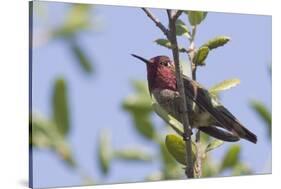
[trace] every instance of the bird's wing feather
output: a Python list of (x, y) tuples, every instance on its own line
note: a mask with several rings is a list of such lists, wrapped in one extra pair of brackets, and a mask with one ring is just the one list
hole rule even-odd
[(228, 110), (217, 101), (213, 98), (207, 90), (200, 86), (200, 84), (193, 80), (192, 80), (186, 76), (183, 76), (186, 95), (191, 99), (203, 110), (209, 112), (212, 117), (218, 122), (220, 126), (239, 136), (240, 137), (247, 139), (255, 143), (257, 139), (256, 140), (256, 136), (247, 129), (240, 123), (236, 117), (231, 114)]

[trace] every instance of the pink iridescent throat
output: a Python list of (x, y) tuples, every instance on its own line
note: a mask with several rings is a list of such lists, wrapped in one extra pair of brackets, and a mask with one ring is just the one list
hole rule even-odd
[(149, 87), (150, 92), (155, 89), (168, 89), (176, 91), (176, 77), (173, 71), (168, 67), (166, 67), (156, 63), (151, 63), (153, 64), (147, 64), (147, 76)]

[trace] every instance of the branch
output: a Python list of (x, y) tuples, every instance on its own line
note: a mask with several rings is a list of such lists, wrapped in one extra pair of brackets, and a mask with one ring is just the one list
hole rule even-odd
[(146, 14), (156, 25), (166, 36), (169, 40), (170, 33), (168, 29), (152, 14), (147, 8), (142, 8), (142, 9)]
[[(182, 123), (184, 127), (184, 137), (186, 149), (186, 168), (185, 173), (188, 178), (193, 178), (194, 176), (192, 153), (192, 144), (191, 137), (192, 133), (190, 123), (189, 124), (188, 112), (185, 93), (184, 89), (181, 66), (179, 62), (179, 49), (176, 36), (176, 22), (177, 18), (181, 15), (182, 11), (177, 11), (173, 16), (172, 14), (172, 10), (167, 10), (167, 12), (169, 20), (169, 30), (155, 17), (152, 14), (148, 9), (144, 8), (141, 9), (146, 13), (146, 14), (156, 25), (166, 36), (167, 38), (171, 43), (171, 44), (173, 55), (176, 71), (176, 78), (177, 86), (180, 96), (180, 103), (181, 107), (180, 108), (181, 112), (180, 112), (182, 119)], [(190, 52), (189, 48), (186, 52)]]
[[(182, 75), (182, 71), (181, 66), (179, 62), (179, 50), (176, 35), (176, 20), (173, 19), (176, 18), (172, 16), (171, 10), (167, 10), (167, 12), (169, 20), (170, 40), (172, 48), (173, 55), (176, 71), (176, 76), (177, 86), (180, 96), (180, 103), (181, 107), (179, 108), (183, 111), (179, 112), (181, 113), (182, 122), (184, 127), (184, 137), (186, 149), (186, 168), (185, 172), (187, 177), (189, 178), (193, 178), (194, 176), (193, 166), (192, 151), (192, 144), (191, 137), (192, 133), (190, 123), (189, 124), (188, 112), (185, 93)], [(179, 16), (178, 15), (177, 12), (175, 15)]]
[(173, 16), (173, 20), (176, 21), (178, 18), (183, 12), (184, 11), (178, 10), (178, 12), (177, 10)]
[(191, 64), (192, 72), (192, 79), (195, 80), (196, 80), (196, 74), (197, 66), (198, 65), (194, 64), (193, 59), (195, 55), (195, 46), (194, 41), (197, 27), (195, 26), (193, 26), (191, 36), (190, 43), (190, 47), (188, 48), (194, 50), (190, 52), (189, 56)]
[[(204, 154), (202, 147), (200, 143), (200, 131), (198, 128), (195, 139), (196, 149), (196, 156), (195, 158), (196, 160), (194, 164), (194, 171), (197, 178), (200, 178), (202, 175), (202, 164), (203, 152)], [(196, 76), (197, 66), (193, 61), (195, 54), (195, 45), (194, 41), (197, 27), (195, 25), (192, 29), (191, 37), (190, 40), (190, 44), (189, 49), (193, 50), (189, 52), (189, 57), (192, 70), (192, 79), (195, 80), (196, 80)]]

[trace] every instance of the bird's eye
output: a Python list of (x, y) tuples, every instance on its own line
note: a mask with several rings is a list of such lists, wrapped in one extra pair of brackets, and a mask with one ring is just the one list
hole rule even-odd
[(167, 61), (163, 61), (159, 63), (162, 65), (168, 67), (169, 66), (169, 62)]

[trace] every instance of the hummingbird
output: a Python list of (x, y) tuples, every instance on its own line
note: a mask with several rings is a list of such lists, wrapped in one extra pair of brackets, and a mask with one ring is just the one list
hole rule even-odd
[[(239, 120), (218, 101), (219, 100), (207, 91), (201, 84), (185, 75), (182, 75), (188, 111), (189, 122), (192, 128), (196, 128), (205, 133), (211, 136), (224, 141), (233, 142), (239, 141), (241, 137), (253, 143), (257, 143), (257, 136), (254, 134), (241, 124)], [(132, 53), (132, 56), (140, 60), (146, 64), (149, 94), (154, 96), (157, 102), (166, 112), (181, 122), (180, 96), (177, 86), (174, 62), (168, 57), (163, 55), (154, 57), (148, 60)]]

